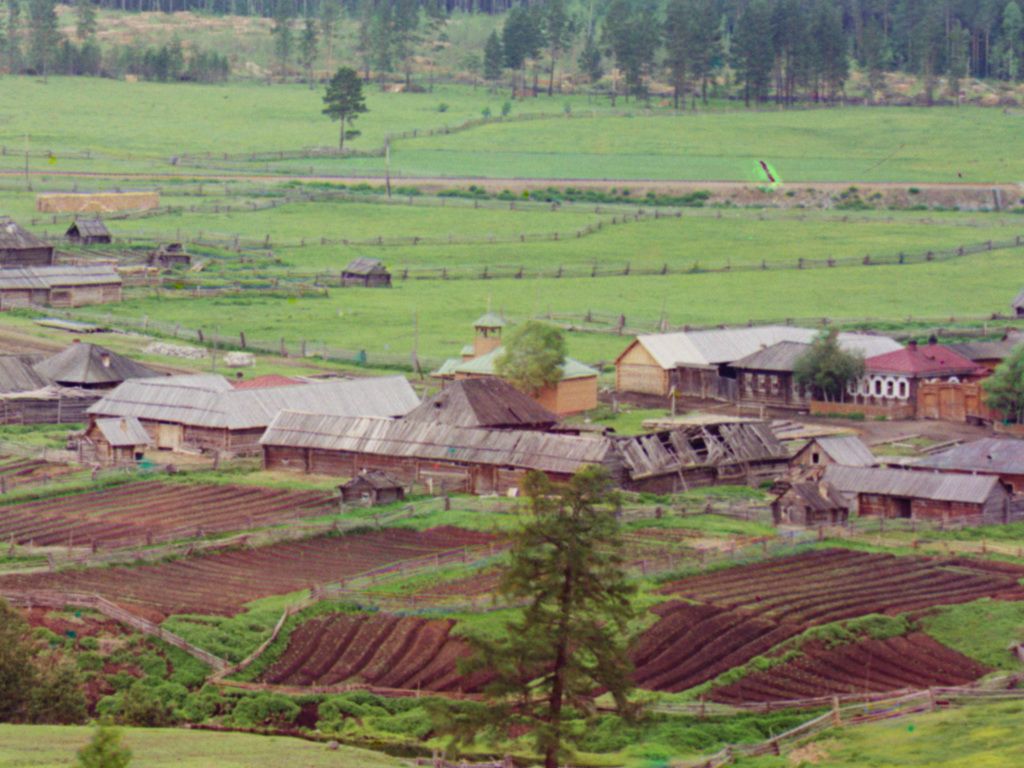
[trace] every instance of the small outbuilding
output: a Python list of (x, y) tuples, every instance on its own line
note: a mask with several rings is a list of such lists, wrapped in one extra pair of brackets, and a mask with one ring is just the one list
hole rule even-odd
[(938, 471), (975, 475), (989, 475), (998, 477), (1005, 486), (1015, 493), (1024, 493), (1024, 440), (1009, 438), (984, 438), (952, 447), (919, 460), (908, 468), (915, 470)]
[(65, 233), (65, 238), (71, 243), (87, 245), (92, 244), (108, 244), (112, 242), (112, 235), (102, 220), (98, 218), (90, 219), (76, 219)]
[(846, 523), (849, 515), (849, 507), (844, 498), (827, 482), (800, 481), (787, 484), (771, 504), (773, 521), (776, 525), (800, 525), (804, 526), (839, 525)]
[(354, 260), (346, 266), (342, 273), (342, 287), (391, 287), (391, 274), (379, 259), (361, 257)]
[(168, 243), (161, 246), (154, 251), (150, 253), (148, 260), (149, 266), (163, 268), (161, 269), (188, 268), (191, 266), (191, 255), (186, 252), (181, 243)]
[(832, 435), (813, 438), (794, 455), (790, 463), (793, 467), (805, 467), (824, 466), (833, 464), (847, 466), (867, 467), (875, 466), (877, 462), (869, 447), (857, 435)]
[(54, 261), (54, 247), (32, 234), (8, 217), (0, 217), (0, 267), (23, 267), (52, 265)]
[(368, 470), (361, 473), (348, 482), (339, 486), (342, 501), (346, 503), (360, 503), (367, 506), (376, 506), (403, 500), (405, 496), (404, 488), (399, 483), (384, 472), (376, 470)]
[(556, 415), (502, 379), (495, 377), (464, 379), (450, 382), (438, 393), (424, 402), (403, 418), (408, 419), (470, 428), (525, 429), (548, 430), (559, 421)]
[(122, 300), (122, 279), (114, 268), (102, 265), (54, 265), (50, 266), (32, 266), (0, 269), (0, 310), (32, 306), (75, 307), (94, 304), (118, 302)]
[(76, 387), (88, 390), (110, 390), (127, 380), (157, 377), (160, 373), (144, 365), (101, 346), (76, 341), (60, 352), (33, 365), (35, 373), (49, 381), (67, 387)]
[(138, 419), (133, 417), (94, 419), (86, 430), (82, 448), (92, 448), (94, 459), (101, 464), (108, 466), (125, 466), (135, 464), (143, 458), (146, 449), (153, 444), (149, 435)]

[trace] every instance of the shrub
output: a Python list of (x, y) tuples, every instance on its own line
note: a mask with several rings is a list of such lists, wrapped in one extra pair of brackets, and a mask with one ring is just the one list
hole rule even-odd
[(216, 688), (208, 687), (197, 692), (191, 693), (186, 697), (181, 707), (181, 715), (188, 721), (194, 723), (202, 723), (216, 715), (224, 713), (229, 704), (229, 700), (225, 697)]
[(438, 105), (438, 112), (442, 113), (446, 113), (449, 109), (449, 105), (443, 102)]
[(505, 101), (501, 108), (501, 116), (506, 117), (511, 113), (512, 105), (510, 101)]
[(300, 711), (300, 707), (288, 697), (280, 694), (258, 694), (244, 698), (235, 706), (232, 716), (233, 720), (240, 725), (252, 727), (268, 725), (282, 726), (293, 723)]
[(175, 716), (171, 706), (160, 698), (160, 686), (153, 687), (144, 680), (139, 680), (123, 693), (121, 703), (120, 720), (126, 724), (144, 727), (159, 727), (171, 725), (175, 720)]

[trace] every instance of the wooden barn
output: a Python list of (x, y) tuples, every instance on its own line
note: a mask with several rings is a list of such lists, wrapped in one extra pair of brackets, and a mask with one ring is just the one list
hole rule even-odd
[(405, 420), (416, 420), (461, 427), (480, 428), (548, 430), (558, 422), (558, 417), (534, 400), (503, 380), (496, 377), (465, 379), (448, 382), (442, 390), (405, 416)]
[(420, 402), (408, 381), (400, 376), (347, 380), (330, 380), (287, 387), (236, 389), (225, 377), (209, 374), (127, 380), (89, 409), (92, 418), (138, 418), (158, 448), (171, 451), (226, 452), (237, 454), (255, 454), (260, 452), (260, 438), (279, 412), (290, 407), (310, 413), (350, 416), (399, 417), (414, 409)]
[(952, 447), (944, 451), (923, 458), (908, 466), (910, 470), (935, 471), (975, 475), (995, 476), (1012, 492), (1017, 494), (1024, 493), (1024, 440), (1009, 438), (985, 438)]
[(1022, 342), (1018, 336), (1008, 336), (1000, 341), (980, 341), (945, 345), (953, 352), (987, 369), (991, 372)]
[(382, 471), (405, 486), (426, 487), (430, 492), (505, 493), (518, 487), (529, 470), (542, 471), (555, 481), (565, 481), (585, 465), (604, 465), (620, 483), (623, 471), (622, 460), (611, 439), (562, 435), (534, 431), (467, 428), (414, 420), (393, 420), (316, 415), (289, 410), (279, 413), (261, 440), (265, 469), (354, 477), (365, 471)]
[(360, 257), (349, 263), (342, 272), (342, 287), (391, 287), (391, 274), (379, 259)]
[(113, 268), (106, 266), (85, 266), (55, 265), (0, 269), (0, 310), (26, 307), (34, 305), (66, 308), (122, 301), (122, 279)]
[(832, 465), (825, 468), (824, 480), (850, 502), (860, 516), (928, 520), (973, 519), (978, 524), (992, 524), (1006, 522), (1010, 517), (1010, 495), (996, 476), (969, 475), (946, 472), (931, 472)]
[(108, 244), (112, 242), (112, 235), (102, 220), (98, 218), (91, 219), (76, 219), (65, 233), (65, 238), (72, 243), (85, 245), (98, 244)]
[(338, 487), (343, 502), (347, 504), (362, 504), (366, 506), (374, 506), (383, 505), (403, 500), (405, 496), (405, 491), (401, 484), (391, 478), (384, 472), (372, 470), (362, 472), (346, 483)]
[[(818, 330), (789, 326), (762, 326), (757, 327), (688, 331), (638, 336), (616, 359), (616, 390), (666, 396), (673, 392), (680, 395), (734, 402), (740, 399), (740, 384), (735, 363), (781, 343), (809, 345), (818, 334)], [(792, 386), (783, 386), (778, 367), (784, 359), (791, 366), (797, 347), (785, 347), (768, 354), (771, 365), (767, 368), (749, 370), (762, 376), (763, 386), (751, 390), (754, 401), (787, 406), (786, 396), (792, 394)], [(868, 356), (900, 349), (900, 344), (889, 337), (854, 333), (839, 333), (839, 343), (844, 349)], [(771, 376), (776, 376), (775, 385), (771, 384)]]
[(87, 461), (94, 461), (105, 466), (131, 466), (144, 458), (145, 450), (152, 445), (152, 439), (137, 418), (106, 418), (96, 419), (90, 422), (79, 445), (80, 459)]
[(0, 217), (0, 268), (43, 266), (54, 264), (54, 247), (48, 243), (33, 235), (8, 217)]
[(856, 435), (832, 435), (813, 438), (796, 453), (790, 461), (790, 466), (802, 468), (835, 464), (845, 466), (868, 467), (875, 466), (878, 462), (869, 447)]
[(156, 267), (167, 270), (178, 268), (182, 268), (186, 269), (190, 267), (192, 262), (192, 257), (184, 249), (181, 243), (169, 243), (160, 246), (149, 254), (148, 261), (148, 265), (152, 267)]
[(847, 502), (828, 482), (820, 481), (798, 481), (783, 484), (771, 505), (774, 525), (818, 526), (823, 525), (842, 525), (848, 520), (849, 510)]
[(33, 366), (34, 371), (49, 382), (68, 387), (76, 387), (88, 390), (110, 390), (127, 380), (155, 377), (163, 375), (144, 365), (98, 345), (76, 341), (60, 352), (40, 361)]

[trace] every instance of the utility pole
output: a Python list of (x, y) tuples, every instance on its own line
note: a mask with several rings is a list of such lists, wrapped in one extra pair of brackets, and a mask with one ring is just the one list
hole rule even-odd
[(25, 137), (24, 170), (26, 189), (31, 192), (32, 189), (29, 170), (29, 136), (26, 132)]

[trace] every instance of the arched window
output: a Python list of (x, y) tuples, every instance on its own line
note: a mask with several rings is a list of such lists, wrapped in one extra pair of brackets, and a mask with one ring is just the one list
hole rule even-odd
[(887, 378), (885, 382), (885, 395), (887, 398), (891, 398), (895, 396), (895, 380), (892, 378)]
[(899, 379), (897, 387), (897, 397), (902, 400), (906, 400), (909, 399), (909, 381), (906, 379)]

